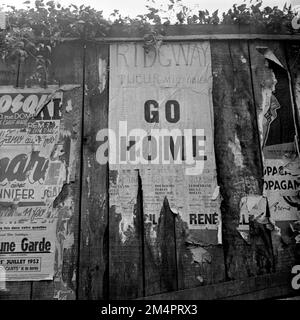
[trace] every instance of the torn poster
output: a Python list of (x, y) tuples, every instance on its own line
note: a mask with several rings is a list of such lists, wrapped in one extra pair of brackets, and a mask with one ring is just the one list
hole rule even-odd
[(162, 44), (160, 48), (146, 53), (142, 45), (136, 43), (116, 44), (110, 45), (110, 87), (108, 145), (105, 140), (105, 133), (98, 135), (98, 141), (103, 140), (102, 151), (97, 153), (97, 161), (102, 163), (105, 156), (105, 149), (109, 148), (109, 159), (110, 169), (119, 171), (139, 169), (143, 192), (144, 214), (148, 223), (157, 224), (165, 197), (167, 198), (171, 211), (175, 214), (179, 214), (190, 230), (202, 230), (203, 242), (217, 243), (217, 231), (220, 224), (220, 196), (213, 197), (217, 188), (215, 159), (213, 142), (212, 87), (211, 57), (209, 41), (198, 42), (170, 43)]
[(110, 210), (121, 216), (121, 220), (119, 224), (119, 230), (120, 238), (123, 243), (126, 241), (128, 234), (134, 230), (134, 221), (136, 209), (138, 188), (138, 172), (135, 170), (124, 170), (120, 171), (114, 170), (116, 171), (110, 171), (109, 182), (110, 206)]
[(240, 218), (238, 230), (243, 239), (248, 242), (249, 240), (249, 220), (253, 219), (259, 223), (266, 224), (267, 203), (267, 199), (263, 196), (259, 195), (249, 195), (242, 198), (240, 202)]
[(54, 200), (59, 194), (66, 179), (66, 164), (62, 160), (63, 146), (60, 140), (62, 97), (62, 92), (56, 91), (58, 86), (50, 86), (46, 88), (30, 88), (18, 89), (11, 87), (1, 87), (0, 94), (0, 261), (0, 265), (4, 266), (6, 270), (7, 281), (52, 280), (54, 273), (54, 262), (56, 231), (56, 218), (52, 206)]
[(53, 280), (54, 266), (55, 244), (56, 235), (55, 234), (55, 224), (50, 222), (46, 223), (40, 223), (32, 224), (30, 221), (25, 223), (11, 224), (0, 225), (0, 266), (5, 268), (6, 281), (18, 281), (49, 280)]
[(270, 215), (274, 221), (285, 221), (300, 220), (300, 200), (299, 196), (300, 178), (300, 163), (299, 158), (296, 154), (293, 144), (283, 144), (276, 147), (276, 153), (281, 150), (283, 156), (272, 159), (265, 159), (264, 178), (264, 190), (266, 197), (267, 195), (270, 211)]
[(290, 223), (300, 219), (299, 211), (300, 205), (300, 165), (298, 145), (298, 135), (296, 123), (296, 109), (294, 105), (291, 88), (291, 80), (289, 72), (285, 66), (275, 54), (268, 47), (258, 47), (257, 50), (264, 55), (266, 64), (262, 81), (262, 104), (258, 117), (261, 140), (264, 162), (264, 195), (267, 196), (271, 219), (283, 230), (287, 230)]

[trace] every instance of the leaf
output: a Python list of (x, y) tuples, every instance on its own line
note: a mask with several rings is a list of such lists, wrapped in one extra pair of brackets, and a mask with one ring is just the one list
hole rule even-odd
[(243, 4), (237, 7), (242, 13), (246, 8), (248, 6), (245, 4)]

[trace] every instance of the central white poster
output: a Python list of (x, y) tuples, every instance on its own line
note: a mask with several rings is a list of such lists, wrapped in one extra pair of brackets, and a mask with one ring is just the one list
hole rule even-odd
[[(170, 208), (174, 214), (179, 214), (188, 225), (188, 229), (201, 229), (218, 230), (220, 215), (213, 137), (212, 77), (210, 45), (208, 41), (196, 42), (166, 43), (146, 53), (142, 43), (111, 44), (110, 52), (109, 130), (98, 133), (97, 140), (103, 142), (97, 152), (97, 160), (103, 164), (109, 156), (109, 169), (118, 171), (120, 176), (139, 169), (143, 192), (143, 204), (146, 221), (157, 224), (164, 199), (167, 198)], [(110, 194), (112, 203), (117, 203), (117, 195), (115, 190)], [(137, 180), (132, 179), (136, 185)]]

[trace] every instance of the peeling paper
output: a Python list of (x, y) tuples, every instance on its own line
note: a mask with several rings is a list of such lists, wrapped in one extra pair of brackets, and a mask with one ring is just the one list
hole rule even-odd
[(245, 240), (243, 241), (247, 241), (245, 242), (250, 243), (250, 237), (249, 232), (243, 231), (239, 231), (240, 236)]
[(70, 91), (74, 89), (79, 88), (82, 86), (80, 85), (66, 84), (59, 87), (55, 86), (49, 86), (50, 89), (51, 87), (51, 93), (48, 97), (46, 101), (35, 110), (34, 116), (36, 117), (41, 111), (44, 107), (46, 105), (58, 94), (63, 92)]
[(188, 248), (191, 252), (193, 257), (193, 261), (200, 264), (207, 263), (211, 264), (212, 258), (209, 252), (203, 248), (201, 247), (188, 247)]
[(66, 112), (69, 112), (73, 110), (72, 101), (70, 98), (67, 102), (67, 105), (65, 109), (66, 109)]
[(72, 279), (68, 278), (64, 273), (64, 265), (68, 265), (72, 264), (73, 255), (73, 251), (75, 240), (72, 226), (73, 222), (72, 215), (73, 215), (74, 201), (71, 196), (69, 197), (55, 209), (56, 214), (58, 218), (57, 224), (56, 237), (55, 271), (54, 280), (54, 299), (63, 300), (70, 300), (75, 298), (75, 291), (71, 289), (76, 280), (75, 266), (74, 268), (73, 275)]
[(197, 276), (196, 279), (201, 283), (205, 282), (204, 281), (204, 280), (202, 276)]
[(241, 167), (242, 168), (244, 167), (243, 160), (242, 152), (240, 142), (238, 138), (236, 133), (235, 132), (235, 137), (234, 142), (229, 140), (228, 145), (231, 150), (234, 157), (234, 162), (237, 167)]
[(106, 86), (107, 72), (107, 63), (106, 59), (103, 59), (99, 58), (98, 68), (99, 74), (99, 86), (98, 86), (100, 94), (104, 91)]
[[(296, 136), (298, 136), (296, 123), (294, 103), (293, 101), (291, 85), (291, 77), (288, 70), (283, 65), (272, 51), (267, 47), (257, 47), (257, 50), (265, 57), (267, 65), (265, 68), (265, 77), (263, 81), (262, 94), (262, 110), (259, 110), (258, 118), (262, 147), (266, 149), (267, 141), (269, 135), (269, 131), (274, 121), (278, 117), (277, 111), (282, 108), (279, 101), (283, 99), (289, 99), (281, 103), (286, 110), (287, 114), (292, 114), (294, 119), (291, 119), (291, 128), (294, 128)], [(278, 82), (282, 83), (284, 80), (288, 85), (289, 95), (285, 96), (283, 95), (287, 93), (278, 87)], [(268, 145), (282, 143), (281, 141), (275, 142), (270, 141)], [(274, 132), (270, 132), (270, 140), (274, 139)], [(290, 139), (291, 142), (295, 140), (293, 135)], [(273, 62), (273, 66), (268, 64)], [(263, 153), (267, 153), (265, 149)], [(284, 79), (284, 74), (287, 79)]]
[(217, 242), (218, 244), (222, 244), (223, 243), (222, 240), (222, 219), (221, 215), (219, 215), (218, 220), (218, 227), (217, 238)]
[(268, 228), (271, 232), (272, 231), (273, 236), (275, 236), (279, 239), (281, 240), (282, 238), (281, 229), (276, 225), (275, 221), (271, 218), (269, 218), (269, 222), (270, 223), (266, 224), (267, 230)]
[[(217, 201), (217, 205), (219, 208), (223, 199), (221, 194), (220, 191), (220, 187), (218, 186), (215, 187), (211, 200), (212, 199), (213, 201)], [(217, 232), (217, 244), (222, 244), (222, 218), (221, 214), (218, 215)]]
[(264, 55), (265, 58), (272, 61), (277, 64), (284, 69), (285, 69), (281, 62), (278, 59), (274, 53), (267, 47), (263, 47), (257, 46), (256, 48), (258, 52), (259, 52)]
[[(242, 197), (241, 201), (240, 202), (240, 221), (238, 229), (241, 232), (248, 232), (249, 230), (249, 216), (253, 217), (257, 222), (262, 223), (264, 218), (266, 214), (266, 210), (267, 206), (266, 198), (260, 195), (250, 195), (248, 196)], [(244, 239), (245, 237), (246, 236), (241, 234)]]
[(76, 154), (78, 154), (77, 151), (77, 143), (75, 139), (71, 139), (70, 147), (69, 162), (68, 173), (67, 177), (67, 181), (66, 183), (74, 182), (75, 181), (76, 173)]
[(215, 200), (219, 197), (220, 193), (220, 187), (218, 186), (216, 186), (214, 191), (212, 195), (212, 198), (210, 199)]
[[(272, 222), (269, 225), (265, 216), (258, 217), (258, 221), (265, 224), (270, 227), (273, 231), (274, 236), (281, 237), (281, 227), (283, 231), (282, 237), (288, 239), (290, 235), (286, 234), (287, 226), (292, 222), (300, 219), (299, 209), (300, 205), (299, 185), (300, 179), (300, 169), (298, 138), (298, 133), (296, 123), (295, 110), (292, 92), (292, 88), (291, 77), (289, 71), (268, 47), (257, 47), (257, 50), (264, 56), (266, 63), (266, 67), (262, 70), (263, 74), (262, 89), (262, 106), (259, 111), (258, 118), (263, 154), (264, 168), (264, 189), (263, 194), (267, 198)], [(284, 126), (280, 124), (284, 122)]]
[(120, 171), (111, 171), (110, 174), (109, 195), (110, 197), (110, 211), (114, 210), (115, 214), (120, 215), (121, 219), (119, 223), (119, 233), (122, 243), (126, 243), (125, 242), (130, 231), (134, 231), (134, 217), (138, 191), (138, 172), (130, 170), (122, 170)]
[(290, 223), (290, 229), (292, 230), (295, 241), (297, 244), (300, 243), (300, 220), (298, 221), (297, 221)]
[(179, 213), (178, 209), (173, 207), (169, 209), (171, 210), (173, 214), (178, 215)]

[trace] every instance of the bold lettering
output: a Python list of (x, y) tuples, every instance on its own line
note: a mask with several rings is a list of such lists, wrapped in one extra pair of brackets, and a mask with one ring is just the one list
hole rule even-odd
[(35, 110), (36, 110), (38, 103), (38, 97), (35, 95), (30, 95), (28, 96), (27, 96), (23, 104), (23, 111), (27, 113), (34, 114)]
[[(158, 105), (157, 101), (153, 100), (147, 100), (144, 105), (144, 110), (145, 120), (149, 123), (154, 123), (154, 122), (158, 123), (159, 121), (159, 114), (158, 109), (159, 105)], [(151, 107), (152, 105), (153, 109), (151, 111)]]
[(165, 107), (166, 113), (166, 120), (171, 123), (175, 123), (179, 121), (180, 117), (180, 110), (179, 103), (175, 100), (168, 100), (166, 103)]
[(4, 113), (8, 111), (11, 105), (12, 101), (12, 99), (10, 95), (3, 95), (0, 99), (0, 113)]
[(10, 110), (14, 113), (18, 111), (22, 108), (23, 103), (22, 99), (25, 97), (21, 94), (18, 94), (13, 100), (12, 105), (12, 109)]
[(197, 224), (196, 215), (197, 214), (190, 214), (190, 224)]

